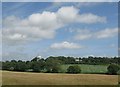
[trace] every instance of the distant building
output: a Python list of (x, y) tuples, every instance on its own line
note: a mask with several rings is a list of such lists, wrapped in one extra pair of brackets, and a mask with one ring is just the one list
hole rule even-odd
[(75, 61), (80, 63), (81, 61), (82, 63), (82, 59), (76, 58)]
[(31, 60), (34, 61), (38, 61), (43, 58), (41, 56), (37, 56), (33, 59)]
[(37, 56), (37, 58), (41, 59), (42, 57), (41, 56)]
[(79, 60), (79, 58), (76, 58), (75, 61), (78, 62)]
[(32, 72), (33, 70), (33, 69), (29, 69), (25, 71)]

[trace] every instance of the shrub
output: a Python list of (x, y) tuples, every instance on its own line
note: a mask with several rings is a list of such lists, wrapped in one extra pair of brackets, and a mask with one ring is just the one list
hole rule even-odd
[(55, 66), (53, 67), (52, 68), (52, 73), (57, 73), (61, 70), (60, 67), (61, 66)]
[(117, 73), (117, 75), (120, 75), (120, 69)]
[(111, 64), (107, 67), (108, 73), (109, 74), (116, 75), (119, 70), (120, 70), (120, 66), (116, 64)]
[(71, 73), (76, 74), (81, 72), (81, 68), (77, 65), (73, 66), (69, 66), (67, 70), (67, 73)]

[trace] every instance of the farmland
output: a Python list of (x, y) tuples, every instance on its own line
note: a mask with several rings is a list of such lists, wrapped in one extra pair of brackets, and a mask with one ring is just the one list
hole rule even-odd
[(3, 81), (2, 79), (3, 86), (4, 85), (117, 85), (118, 81), (118, 76), (116, 75), (109, 75), (93, 74), (61, 74), (53, 73), (55, 74), (51, 73), (37, 73), (21, 72), (16, 72), (6, 71), (2, 71), (3, 76), (2, 74)]
[[(42, 59), (34, 58), (33, 60), (29, 61), (14, 61), (16, 60), (8, 61), (3, 63), (2, 80), (3, 81), (2, 84), (5, 85), (117, 85), (118, 83), (118, 75), (108, 75), (108, 69), (107, 69), (110, 64), (104, 63), (96, 64), (86, 63), (78, 64), (78, 63), (73, 61), (74, 63), (71, 62), (72, 59), (68, 58), (65, 58), (67, 59), (63, 61), (64, 58), (60, 59), (56, 59), (49, 57), (51, 58), (44, 59), (46, 60)], [(74, 69), (73, 69), (72, 73), (70, 73), (68, 72), (68, 68), (71, 66), (76, 66), (76, 65), (80, 68), (80, 72), (76, 73), (73, 74), (73, 71), (75, 71), (75, 69)], [(86, 60), (88, 60), (87, 58)]]

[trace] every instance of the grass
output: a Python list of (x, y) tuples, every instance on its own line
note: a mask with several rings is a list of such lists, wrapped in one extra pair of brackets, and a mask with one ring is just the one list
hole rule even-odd
[(54, 73), (55, 74), (49, 73), (38, 73), (22, 72), (14, 72), (6, 71), (2, 71), (2, 79), (3, 79), (2, 81), (3, 85), (117, 85), (118, 83), (118, 76), (116, 75), (110, 75), (94, 74), (62, 74), (58, 73), (60, 74)]
[[(80, 73), (92, 73), (90, 74), (95, 73), (99, 73), (103, 74), (107, 73), (107, 69), (108, 65), (92, 65), (80, 64), (76, 64), (79, 65), (81, 67), (81, 71), (83, 71)], [(62, 68), (61, 72), (63, 72), (63, 73), (67, 71), (67, 69), (70, 65), (74, 65), (73, 64), (70, 64), (66, 65), (62, 65), (61, 68)]]

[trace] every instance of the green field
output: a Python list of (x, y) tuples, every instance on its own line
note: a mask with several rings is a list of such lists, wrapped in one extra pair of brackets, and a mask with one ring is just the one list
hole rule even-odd
[[(103, 74), (107, 73), (107, 69), (108, 65), (92, 65), (80, 64), (76, 64), (80, 66), (82, 71), (80, 72), (83, 73), (89, 73), (90, 74), (95, 73), (99, 73)], [(76, 65), (74, 64), (70, 64), (66, 65), (62, 65), (61, 68), (63, 69), (60, 71), (64, 73), (67, 72), (67, 68), (71, 65)]]

